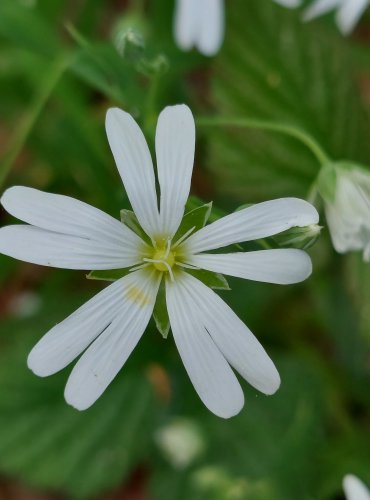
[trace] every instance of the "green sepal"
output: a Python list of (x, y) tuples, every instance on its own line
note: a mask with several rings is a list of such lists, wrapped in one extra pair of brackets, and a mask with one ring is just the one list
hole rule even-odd
[(317, 187), (320, 194), (325, 201), (329, 202), (334, 202), (335, 198), (337, 178), (337, 168), (335, 164), (327, 164), (322, 167), (318, 176), (317, 181)]
[(153, 316), (157, 329), (164, 339), (168, 338), (168, 334), (170, 329), (170, 323), (166, 304), (165, 289), (165, 284), (163, 279), (159, 288), (157, 296), (156, 301), (153, 312)]
[(231, 290), (227, 281), (224, 275), (206, 270), (202, 269), (196, 270), (198, 269), (186, 269), (186, 273), (187, 272), (202, 282), (209, 287), (213, 289), (222, 290)]
[(125, 209), (121, 209), (120, 214), (121, 222), (131, 229), (133, 231), (142, 239), (146, 242), (150, 243), (150, 239), (143, 229), (142, 229), (136, 216), (134, 212), (130, 210)]
[(99, 280), (112, 282), (117, 280), (125, 276), (130, 272), (129, 268), (124, 268), (124, 269), (102, 270), (96, 270), (92, 271), (86, 275), (87, 280), (88, 279), (95, 280)]
[(299, 249), (306, 250), (314, 245), (317, 241), (319, 239), (322, 227), (317, 224), (312, 224), (302, 227), (293, 227), (287, 230), (272, 237), (272, 240), (277, 243), (278, 246), (282, 248), (294, 248)]
[[(206, 205), (203, 203), (205, 202), (196, 196), (190, 196), (186, 204), (186, 209), (187, 213), (195, 209), (195, 208), (199, 208)], [(210, 212), (208, 220), (206, 222), (212, 223), (228, 214), (223, 210), (217, 207), (213, 206), (212, 202), (211, 201), (212, 207), (211, 205), (212, 212)]]
[(205, 226), (210, 216), (212, 208), (212, 202), (206, 203), (208, 204), (203, 204), (192, 209), (185, 214), (177, 231), (174, 238), (174, 242), (180, 238), (187, 232), (194, 227), (193, 233), (198, 230)]

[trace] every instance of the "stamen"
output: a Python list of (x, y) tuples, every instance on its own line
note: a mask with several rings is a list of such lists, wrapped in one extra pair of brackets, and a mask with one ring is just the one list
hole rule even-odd
[[(148, 263), (155, 263), (164, 265), (169, 273), (171, 281), (173, 282), (174, 281), (174, 277), (172, 269), (170, 265), (165, 261), (161, 259), (153, 259), (145, 258), (142, 260)], [(145, 264), (148, 265), (150, 264)]]
[(167, 260), (168, 257), (170, 252), (171, 246), (171, 239), (168, 239), (167, 241), (167, 245), (166, 252), (164, 256), (164, 260)]
[(144, 263), (146, 264), (142, 264), (135, 266), (129, 270), (129, 272), (133, 272), (137, 270), (142, 269), (149, 266), (151, 264), (147, 263)]
[(176, 266), (177, 265), (181, 267), (193, 270), (199, 270), (202, 269), (198, 267), (190, 264), (180, 263), (182, 262), (176, 262)]
[(190, 229), (181, 237), (177, 241), (172, 247), (173, 249), (183, 242), (194, 230), (195, 228), (195, 226)]
[(170, 265), (166, 262), (163, 263), (166, 265), (166, 266), (170, 276), (171, 281), (174, 282), (174, 277), (172, 269)]
[(160, 259), (155, 259), (143, 258), (143, 261), (150, 263), (159, 263), (163, 264), (164, 262)]

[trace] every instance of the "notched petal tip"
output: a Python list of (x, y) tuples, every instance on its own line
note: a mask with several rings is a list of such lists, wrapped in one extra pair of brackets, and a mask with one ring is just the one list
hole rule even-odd
[(281, 385), (281, 379), (279, 374), (276, 369), (276, 374), (272, 377), (268, 383), (266, 383), (265, 388), (263, 391), (261, 388), (261, 392), (268, 396), (275, 394), (277, 392)]
[(167, 115), (176, 115), (181, 118), (181, 113), (184, 117), (184, 119), (188, 119), (190, 118), (194, 123), (194, 119), (193, 114), (191, 110), (188, 105), (184, 104), (176, 104), (174, 105), (166, 106), (161, 112), (159, 115), (159, 118), (164, 116)]
[(266, 395), (266, 396), (270, 396), (276, 393), (280, 387), (281, 383), (280, 375), (276, 367), (271, 358), (268, 358), (268, 363), (266, 363), (263, 370), (255, 380), (252, 385), (259, 391)]
[(112, 123), (113, 120), (120, 119), (121, 117), (125, 117), (127, 115), (131, 117), (131, 115), (120, 108), (116, 107), (112, 107), (107, 109), (106, 116), (105, 120), (106, 126), (111, 123)]
[(96, 401), (96, 398), (92, 400), (89, 398), (84, 397), (84, 396), (69, 385), (69, 381), (68, 380), (64, 392), (64, 398), (67, 404), (71, 406), (75, 409), (79, 411), (84, 411), (91, 407)]
[(64, 396), (64, 398), (67, 404), (76, 410), (81, 412), (86, 410), (91, 407), (93, 403), (89, 404), (81, 404), (81, 402), (77, 401), (75, 401), (65, 391)]
[(313, 269), (312, 261), (310, 256), (304, 250), (296, 249), (291, 249), (294, 253), (298, 259), (292, 261), (292, 265), (295, 264), (295, 271), (294, 276), (291, 281), (291, 284), (303, 282), (304, 281), (311, 276)]
[(304, 226), (314, 224), (318, 224), (319, 220), (319, 214), (316, 208), (312, 204), (305, 200), (298, 198), (285, 198), (289, 203), (289, 200), (295, 204), (296, 204), (296, 212), (297, 224), (300, 226)]
[(7, 210), (7, 206), (9, 199), (11, 199), (13, 195), (15, 187), (14, 186), (5, 190), (0, 199), (0, 202), (6, 211)]
[(27, 361), (27, 366), (35, 375), (43, 378), (51, 375), (55, 373), (55, 371), (48, 369), (44, 364), (44, 360), (42, 356), (41, 357), (36, 345), (31, 351), (28, 356)]
[(224, 409), (220, 410), (220, 409), (216, 410), (216, 411), (211, 408), (208, 409), (217, 416), (226, 420), (231, 418), (239, 414), (243, 408), (245, 402), (243, 393), (242, 393), (239, 401), (235, 403), (233, 407), (227, 407)]
[(220, 399), (212, 404), (210, 400), (206, 402), (202, 397), (202, 400), (206, 407), (214, 414), (218, 417), (225, 419), (228, 419), (238, 415), (244, 406), (245, 400), (243, 390), (238, 382), (238, 389), (233, 388), (230, 394), (226, 394), (223, 403)]
[(5, 190), (0, 199), (0, 203), (7, 212), (11, 214), (14, 207), (18, 205), (18, 203), (22, 203), (30, 192), (35, 190), (32, 188), (24, 186), (12, 186)]

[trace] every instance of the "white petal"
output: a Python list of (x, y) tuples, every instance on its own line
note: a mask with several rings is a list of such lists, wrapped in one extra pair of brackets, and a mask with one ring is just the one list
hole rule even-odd
[(334, 202), (326, 198), (325, 209), (326, 217), (330, 232), (334, 248), (341, 253), (353, 250), (360, 250), (366, 245), (367, 239), (367, 234), (370, 230), (370, 197), (366, 189), (366, 185), (362, 184), (363, 179), (355, 172), (339, 172), (337, 179), (335, 198)]
[(188, 253), (197, 253), (226, 246), (235, 243), (254, 240), (271, 236), (296, 226), (301, 227), (312, 224), (318, 223), (319, 216), (315, 208), (310, 204), (303, 200), (295, 198), (282, 198), (257, 204), (233, 213), (220, 219), (213, 223), (201, 229), (189, 237), (185, 242), (184, 247)]
[(198, 1), (199, 11), (198, 13), (199, 17), (199, 25), (196, 45), (201, 53), (207, 56), (213, 56), (218, 52), (223, 41), (224, 35), (224, 0), (203, 0)]
[(199, 28), (199, 13), (198, 4), (199, 0), (177, 0), (176, 3), (174, 30), (174, 34), (177, 45), (184, 50), (188, 50), (192, 48), (196, 41)]
[(108, 243), (116, 244), (136, 249), (141, 240), (136, 234), (119, 221), (98, 209), (71, 197), (43, 192), (35, 189), (21, 186), (16, 186), (6, 190), (1, 199), (2, 205), (10, 214), (27, 223), (54, 232), (86, 238)]
[(309, 21), (315, 18), (325, 14), (336, 8), (342, 4), (343, 0), (315, 0), (305, 11), (303, 17), (304, 21)]
[(355, 475), (349, 474), (344, 477), (343, 484), (344, 491), (346, 496), (346, 500), (370, 500), (370, 492), (363, 482), (359, 480)]
[(116, 317), (122, 306), (124, 285), (127, 280), (127, 276), (108, 286), (60, 323), (51, 329), (34, 347), (28, 357), (28, 367), (37, 375), (42, 377), (51, 375), (61, 370), (85, 350), (88, 346)]
[(184, 213), (185, 204), (189, 195), (192, 171), (194, 162), (195, 140), (195, 127), (193, 115), (188, 107), (184, 105), (179, 105), (164, 108), (159, 117), (156, 132), (156, 149), (158, 176), (160, 187), (160, 222), (161, 231), (167, 236), (172, 237), (178, 228)]
[(106, 117), (106, 131), (109, 143), (118, 169), (126, 190), (129, 199), (133, 209), (142, 227), (149, 236), (155, 236), (158, 230), (158, 221), (159, 219), (157, 197), (155, 186), (155, 178), (153, 166), (149, 150), (144, 136), (138, 125), (131, 115), (117, 108), (112, 108), (108, 110)]
[(277, 3), (285, 7), (292, 8), (294, 8), (300, 6), (302, 2), (301, 0), (273, 0)]
[(65, 398), (68, 403), (79, 410), (84, 410), (91, 406), (102, 394), (123, 366), (140, 339), (148, 323), (152, 313), (159, 285), (159, 279), (149, 275), (143, 271), (137, 271), (125, 277), (123, 282), (121, 307), (119, 313), (110, 325), (91, 345), (79, 360), (73, 369), (67, 383), (65, 390)]
[(193, 316), (198, 311), (205, 327), (222, 353), (230, 364), (255, 388), (268, 395), (275, 393), (280, 385), (280, 377), (273, 363), (257, 339), (221, 298), (209, 288), (191, 275), (187, 274), (181, 278), (181, 284), (188, 290), (188, 297), (193, 297), (189, 305), (189, 310)]
[(369, 0), (345, 0), (342, 5), (338, 12), (336, 17), (338, 26), (343, 34), (349, 34), (355, 27), (357, 23), (369, 4)]
[(175, 342), (187, 372), (199, 396), (208, 409), (222, 418), (229, 418), (239, 413), (244, 403), (244, 397), (240, 386), (231, 368), (205, 329), (201, 321), (195, 313), (180, 281), (174, 283), (166, 282), (166, 301), (172, 330)]
[(365, 248), (364, 247), (363, 256), (363, 260), (366, 262), (370, 262), (370, 238), (369, 236), (369, 240)]
[(0, 253), (4, 254), (23, 261), (41, 265), (68, 269), (91, 270), (117, 269), (131, 266), (139, 262), (139, 250), (132, 250), (118, 244), (106, 243), (48, 231), (28, 225), (14, 225), (0, 228)]
[(342, 253), (359, 250), (363, 249), (363, 240), (360, 231), (359, 225), (355, 223), (355, 220), (350, 220), (343, 216), (343, 215), (333, 204), (325, 204), (325, 213), (326, 219), (330, 232), (331, 239), (334, 247), (337, 252)]
[(268, 250), (223, 254), (200, 254), (191, 256), (187, 259), (187, 263), (203, 269), (228, 275), (257, 281), (280, 284), (288, 284), (297, 283), (306, 279), (312, 273), (312, 265), (311, 260), (307, 253), (301, 250), (293, 249), (273, 249)]

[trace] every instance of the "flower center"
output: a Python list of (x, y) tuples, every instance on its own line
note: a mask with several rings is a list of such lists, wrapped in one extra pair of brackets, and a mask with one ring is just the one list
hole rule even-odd
[(155, 268), (160, 271), (168, 271), (172, 268), (175, 263), (175, 253), (167, 250), (168, 249), (157, 249), (153, 255), (152, 261)]

